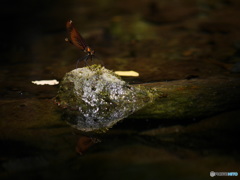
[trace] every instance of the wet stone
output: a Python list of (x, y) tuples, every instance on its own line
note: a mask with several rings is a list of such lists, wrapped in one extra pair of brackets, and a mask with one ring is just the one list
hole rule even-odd
[(105, 131), (119, 121), (145, 106), (147, 104), (151, 102), (158, 96), (158, 91), (151, 89), (147, 89), (143, 87), (130, 85), (124, 81), (113, 72), (99, 65), (94, 65), (76, 69), (66, 74), (61, 82), (56, 101), (60, 107), (64, 108), (63, 115), (63, 119), (79, 130), (86, 132), (103, 132)]

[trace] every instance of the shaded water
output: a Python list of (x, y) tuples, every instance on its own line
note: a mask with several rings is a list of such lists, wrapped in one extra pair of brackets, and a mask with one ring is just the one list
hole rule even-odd
[(65, 21), (71, 18), (91, 46), (103, 60), (107, 68), (115, 70), (134, 70), (140, 73), (140, 78), (126, 78), (131, 83), (143, 82), (164, 81), (197, 78), (207, 78), (213, 76), (239, 77), (238, 73), (232, 72), (232, 68), (239, 62), (239, 45), (240, 41), (238, 20), (239, 14), (239, 2), (235, 0), (209, 2), (204, 0), (192, 1), (188, 0), (171, 3), (167, 1), (130, 1), (75, 1), (67, 2), (54, 0), (50, 2), (46, 1), (16, 1), (6, 2), (1, 8), (1, 18), (4, 26), (1, 30), (0, 105), (0, 179), (56, 179), (76, 178), (91, 179), (145, 179), (176, 178), (180, 179), (193, 178), (203, 179), (209, 178), (210, 171), (239, 172), (239, 153), (240, 147), (237, 142), (239, 135), (240, 120), (239, 107), (229, 112), (224, 112), (208, 118), (189, 121), (164, 121), (164, 119), (151, 119), (135, 120), (134, 115), (121, 122), (104, 134), (83, 134), (72, 128), (61, 118), (61, 111), (52, 100), (56, 95), (59, 86), (37, 86), (30, 82), (34, 80), (51, 79), (61, 80), (64, 74), (75, 68), (76, 60), (84, 54), (64, 41), (65, 35)]

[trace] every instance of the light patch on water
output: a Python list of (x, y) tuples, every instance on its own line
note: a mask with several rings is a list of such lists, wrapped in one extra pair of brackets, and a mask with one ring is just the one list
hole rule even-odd
[(59, 84), (59, 81), (58, 81), (54, 79), (55, 80), (42, 80), (32, 81), (33, 84), (40, 85), (55, 85)]
[(139, 75), (139, 73), (135, 71), (115, 71), (114, 73), (120, 76), (129, 76), (138, 77)]

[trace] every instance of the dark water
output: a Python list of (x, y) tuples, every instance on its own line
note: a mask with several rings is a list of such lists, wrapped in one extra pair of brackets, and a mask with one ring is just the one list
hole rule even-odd
[(131, 83), (175, 80), (191, 78), (206, 78), (218, 75), (230, 77), (239, 77), (239, 71), (235, 65), (239, 63), (240, 37), (238, 32), (240, 27), (238, 21), (240, 4), (237, 0), (207, 1), (203, 0), (193, 1), (188, 0), (180, 1), (100, 1), (39, 1), (15, 1), (1, 1), (1, 37), (0, 82), (0, 179), (122, 179), (208, 179), (210, 171), (223, 172), (239, 172), (240, 162), (238, 137), (240, 130), (240, 122), (239, 107), (229, 112), (220, 113), (213, 117), (189, 121), (177, 121), (167, 122), (162, 119), (157, 120), (147, 119), (138, 121), (133, 118), (124, 120), (104, 134), (96, 134), (86, 135), (70, 127), (61, 116), (61, 112), (52, 99), (57, 95), (58, 86), (37, 86), (30, 82), (35, 80), (52, 79), (60, 80), (65, 73), (75, 68), (76, 60), (85, 54), (64, 41), (65, 35), (65, 23), (68, 19), (72, 19), (79, 30), (103, 61), (107, 68), (115, 70), (134, 70), (140, 73), (140, 78), (126, 78)]

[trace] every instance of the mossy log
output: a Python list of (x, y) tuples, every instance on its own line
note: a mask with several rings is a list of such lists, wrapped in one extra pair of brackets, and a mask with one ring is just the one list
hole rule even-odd
[(213, 115), (220, 112), (226, 111), (231, 109), (235, 109), (240, 107), (240, 79), (238, 78), (216, 77), (212, 77), (208, 79), (203, 79), (181, 80), (166, 82), (162, 82), (146, 84), (142, 84), (141, 86), (155, 88), (160, 91), (166, 94), (166, 98), (156, 99), (152, 104), (145, 107), (130, 117), (138, 119), (145, 118), (151, 119), (152, 118), (156, 119), (169, 120), (194, 120)]

